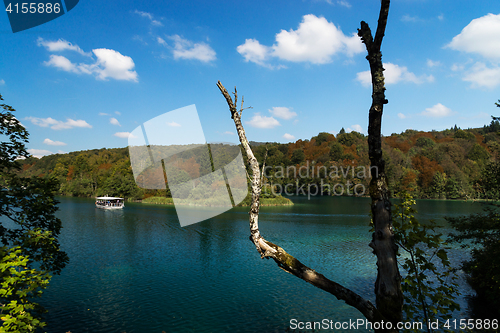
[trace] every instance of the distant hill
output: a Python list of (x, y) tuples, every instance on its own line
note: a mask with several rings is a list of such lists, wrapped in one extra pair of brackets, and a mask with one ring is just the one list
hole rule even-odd
[[(395, 195), (403, 191), (409, 191), (420, 198), (477, 199), (499, 199), (499, 188), (500, 124), (497, 119), (482, 128), (462, 130), (456, 127), (447, 130), (426, 132), (411, 130), (385, 137), (382, 141), (386, 168), (386, 175), (390, 190)], [(274, 143), (250, 142), (258, 161), (262, 164), (267, 150), (266, 167), (266, 178), (268, 185), (264, 187), (263, 196), (282, 191), (292, 195), (309, 193), (315, 195), (368, 195), (369, 173), (378, 171), (369, 169), (367, 136), (356, 132), (346, 133), (342, 131), (336, 136), (323, 132), (309, 139), (286, 144)], [(98, 149), (45, 156), (41, 159), (31, 158), (21, 161), (23, 176), (56, 177), (61, 182), (59, 194), (75, 196), (115, 195), (136, 199), (152, 196), (169, 196), (169, 190), (148, 190), (137, 187), (134, 180), (130, 163), (128, 148), (104, 149)], [(186, 171), (185, 177), (196, 178), (199, 174), (196, 168), (201, 168), (206, 161), (201, 161), (198, 153), (184, 156), (181, 160)]]

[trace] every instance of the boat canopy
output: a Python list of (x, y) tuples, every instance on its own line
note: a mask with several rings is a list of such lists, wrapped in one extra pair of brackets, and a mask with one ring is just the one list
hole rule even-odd
[(115, 197), (110, 197), (104, 196), (106, 197), (96, 197), (96, 200), (122, 200), (125, 198)]

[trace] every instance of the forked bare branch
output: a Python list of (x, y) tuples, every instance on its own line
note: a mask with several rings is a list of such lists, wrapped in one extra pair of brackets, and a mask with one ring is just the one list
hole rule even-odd
[(371, 322), (381, 322), (384, 318), (374, 305), (349, 289), (335, 282), (330, 280), (321, 274), (306, 266), (279, 246), (271, 242), (264, 239), (259, 230), (258, 221), (260, 205), (261, 184), (262, 180), (258, 162), (252, 151), (248, 141), (242, 124), (240, 114), (236, 111), (236, 106), (227, 90), (219, 81), (217, 85), (222, 94), (225, 98), (229, 107), (240, 141), (247, 156), (251, 172), (251, 183), (252, 201), (249, 215), (250, 231), (250, 239), (256, 247), (262, 258), (272, 258), (280, 268), (333, 295), (338, 299), (343, 301), (357, 309)]

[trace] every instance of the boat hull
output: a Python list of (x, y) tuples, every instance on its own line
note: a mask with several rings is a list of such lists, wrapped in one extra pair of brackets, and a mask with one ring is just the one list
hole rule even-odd
[(122, 209), (124, 208), (124, 205), (118, 206), (110, 206), (100, 205), (96, 205), (96, 208), (105, 209), (107, 210)]

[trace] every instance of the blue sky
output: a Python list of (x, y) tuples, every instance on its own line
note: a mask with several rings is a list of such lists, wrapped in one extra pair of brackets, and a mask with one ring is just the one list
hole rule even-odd
[[(0, 36), (2, 43), (0, 58), (0, 90), (6, 103), (17, 108), (16, 115), (30, 132), (29, 150), (36, 156), (59, 152), (127, 146), (127, 135), (141, 124), (166, 112), (195, 104), (208, 142), (237, 142), (236, 134), (226, 103), (216, 86), (218, 79), (230, 90), (237, 86), (239, 94), (245, 96), (245, 105), (254, 107), (243, 112), (243, 121), (249, 140), (286, 142), (309, 138), (321, 132), (337, 133), (342, 127), (366, 134), (371, 92), (365, 48), (355, 34), (362, 20), (366, 20), (375, 31), (380, 1), (331, 0), (218, 2), (196, 1), (95, 1), (81, 0), (75, 8), (59, 18), (34, 28), (13, 34), (6, 13), (0, 15)], [(500, 97), (500, 5), (499, 1), (425, 0), (393, 0), (382, 50), (386, 71), (387, 103), (383, 120), (383, 134), (399, 133), (409, 128), (420, 130), (441, 130), (456, 125), (463, 128), (483, 126), (491, 121), (490, 115), (499, 113), (494, 104)], [(165, 124), (165, 131), (179, 123)]]

